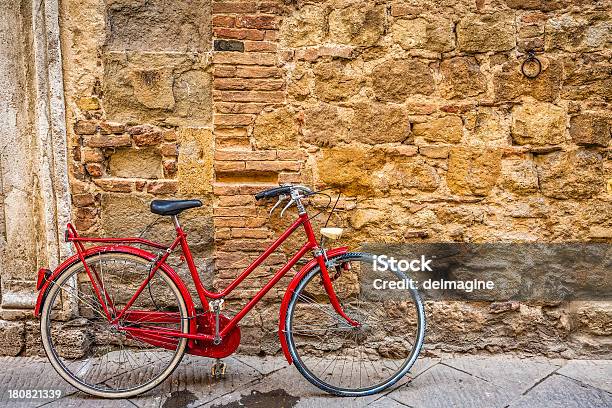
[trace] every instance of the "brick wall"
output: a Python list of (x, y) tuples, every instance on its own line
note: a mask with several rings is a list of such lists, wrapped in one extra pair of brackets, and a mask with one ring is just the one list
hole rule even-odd
[[(603, 2), (487, 0), (449, 2), (411, 1), (203, 1), (198, 5), (157, 0), (141, 4), (126, 1), (64, 0), (61, 21), (71, 159), (70, 172), (75, 224), (83, 234), (139, 234), (155, 217), (148, 212), (148, 202), (155, 197), (201, 198), (206, 205), (182, 216), (207, 284), (223, 288), (290, 220), (268, 217), (269, 206), (255, 203), (253, 193), (285, 181), (330, 188), (345, 195), (334, 223), (347, 228), (345, 242), (353, 246), (369, 241), (407, 242), (515, 242), (610, 241), (612, 237), (612, 169), (610, 151), (612, 80), (609, 7)], [(482, 303), (429, 303), (429, 348), (460, 351), (486, 350), (585, 355), (604, 353), (612, 307), (608, 302), (504, 307)], [(243, 351), (277, 353), (276, 328), (278, 300), (275, 290), (243, 324)], [(229, 298), (230, 310), (241, 304), (284, 260), (299, 241), (295, 238)], [(533, 80), (521, 75), (520, 66), (532, 49), (542, 64), (542, 72)], [(164, 222), (154, 228), (149, 236), (169, 240), (173, 229)], [(174, 264), (184, 274), (184, 265)]]

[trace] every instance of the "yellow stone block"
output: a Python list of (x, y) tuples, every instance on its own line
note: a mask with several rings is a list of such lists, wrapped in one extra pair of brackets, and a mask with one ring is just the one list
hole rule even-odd
[(179, 192), (183, 195), (195, 195), (211, 193), (214, 178), (213, 167), (214, 144), (212, 130), (208, 128), (202, 128), (186, 127), (179, 129), (177, 136), (179, 144), (178, 169), (178, 174)]
[(97, 97), (81, 97), (77, 99), (76, 103), (79, 109), (85, 111), (97, 110), (100, 109), (100, 105), (99, 101)]

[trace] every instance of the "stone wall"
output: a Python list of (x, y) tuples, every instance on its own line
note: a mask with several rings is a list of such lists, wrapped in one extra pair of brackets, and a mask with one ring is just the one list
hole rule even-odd
[[(335, 223), (347, 228), (346, 243), (356, 246), (364, 242), (522, 242), (609, 241), (612, 237), (612, 166), (610, 160), (611, 115), (610, 10), (604, 3), (507, 1), (444, 2), (356, 1), (213, 3), (213, 36), (218, 51), (214, 55), (215, 159), (215, 238), (218, 270), (261, 249), (261, 243), (288, 224), (268, 217), (249, 195), (257, 190), (249, 182), (296, 182), (335, 189), (345, 195)], [(439, 302), (428, 304), (428, 348), (457, 351), (520, 351), (569, 355), (609, 354), (611, 332), (600, 325), (611, 320), (612, 304), (604, 302), (535, 305)], [(519, 68), (531, 50), (543, 64), (541, 72), (534, 80), (524, 76)], [(275, 329), (263, 319), (263, 337)], [(269, 351), (267, 340), (253, 347)]]
[(57, 1), (2, 0), (0, 6), (3, 12), (0, 16), (0, 137), (0, 346), (2, 355), (16, 355), (33, 350), (25, 348), (26, 338), (37, 331), (35, 322), (31, 320), (36, 298), (36, 272), (39, 267), (50, 265), (54, 267), (70, 253), (70, 247), (60, 240), (60, 226), (69, 220), (71, 211), (67, 171), (66, 139), (62, 75), (62, 61), (59, 44), (59, 30)]
[[(550, 242), (612, 240), (612, 162), (610, 158), (612, 80), (610, 7), (607, 2), (558, 0), (364, 1), (204, 1), (194, 2), (102, 0), (63, 0), (60, 6), (74, 224), (82, 234), (137, 235), (156, 218), (148, 212), (148, 202), (155, 197), (201, 198), (205, 205), (182, 216), (206, 283), (220, 289), (291, 221), (268, 216), (269, 205), (256, 204), (252, 194), (277, 183), (297, 182), (344, 193), (333, 223), (347, 228), (345, 242), (355, 247), (363, 242)], [(450, 351), (516, 351), (562, 355), (601, 355), (609, 353), (612, 302), (536, 305), (441, 302), (428, 304), (428, 348)], [(276, 331), (279, 291), (273, 291), (243, 323), (243, 352), (279, 352)], [(235, 309), (273, 274), (299, 241), (296, 237), (228, 298), (229, 310)], [(543, 70), (534, 80), (521, 75), (520, 68), (529, 51), (535, 51)], [(157, 224), (147, 236), (169, 240), (173, 231), (168, 221)], [(185, 273), (177, 258), (172, 263)]]

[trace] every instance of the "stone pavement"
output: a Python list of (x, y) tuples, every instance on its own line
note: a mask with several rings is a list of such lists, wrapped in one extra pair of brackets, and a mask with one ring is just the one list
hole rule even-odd
[[(493, 356), (454, 356), (419, 359), (412, 371), (399, 385), (382, 394), (361, 398), (341, 398), (328, 396), (303, 379), (294, 367), (288, 366), (283, 357), (265, 358), (240, 355), (226, 359), (229, 371), (224, 379), (214, 380), (209, 375), (212, 360), (186, 355), (178, 369), (161, 386), (145, 395), (127, 400), (99, 400), (80, 393), (63, 381), (44, 358), (0, 358), (0, 407), (102, 407), (117, 408), (156, 407), (169, 408), (192, 407), (228, 408), (239, 407), (370, 407), (375, 408), (388, 407), (443, 408), (456, 407), (485, 408), (562, 407), (597, 408), (612, 407), (612, 360), (564, 360), (537, 358), (521, 358), (513, 355)], [(9, 399), (9, 389), (57, 389), (62, 391), (62, 397), (55, 400), (21, 400)]]

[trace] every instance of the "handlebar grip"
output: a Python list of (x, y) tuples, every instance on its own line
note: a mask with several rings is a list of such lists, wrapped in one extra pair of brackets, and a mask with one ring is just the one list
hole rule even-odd
[(283, 187), (278, 187), (266, 190), (263, 191), (256, 194), (255, 197), (256, 200), (260, 200), (260, 199), (276, 197), (282, 194), (289, 194), (291, 189), (291, 186), (281, 186)]

